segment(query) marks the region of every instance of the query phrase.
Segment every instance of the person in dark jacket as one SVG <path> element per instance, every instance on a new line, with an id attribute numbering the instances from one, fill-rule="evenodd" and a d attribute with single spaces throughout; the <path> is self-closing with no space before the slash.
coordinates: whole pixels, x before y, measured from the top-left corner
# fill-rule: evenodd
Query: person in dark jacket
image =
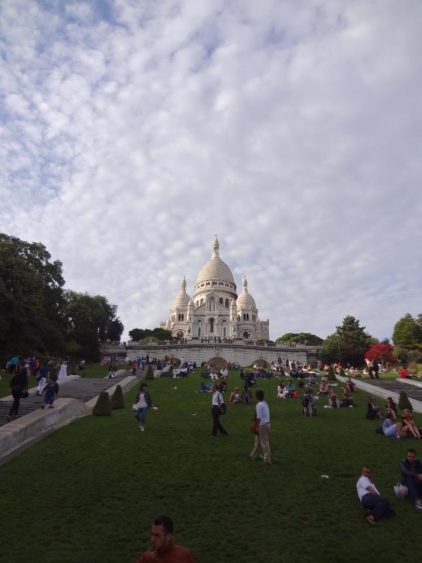
<path id="1" fill-rule="evenodd" d="M 405 459 L 400 462 L 400 470 L 402 478 L 402 482 L 408 489 L 408 494 L 417 509 L 422 510 L 422 462 L 416 458 L 416 451 L 412 448 L 407 449 L 407 455 Z"/>
<path id="2" fill-rule="evenodd" d="M 18 416 L 20 404 L 20 400 L 27 389 L 28 385 L 27 368 L 21 368 L 19 372 L 13 376 L 10 382 L 11 393 L 14 399 L 13 403 L 9 412 L 8 419 L 9 421 Z"/>

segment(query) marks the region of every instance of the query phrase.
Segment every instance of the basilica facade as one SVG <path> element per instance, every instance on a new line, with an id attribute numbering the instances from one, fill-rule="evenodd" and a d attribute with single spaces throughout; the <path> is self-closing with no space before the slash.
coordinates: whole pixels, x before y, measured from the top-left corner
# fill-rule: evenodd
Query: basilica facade
<path id="1" fill-rule="evenodd" d="M 239 296 L 232 272 L 225 262 L 219 257 L 219 243 L 216 236 L 212 246 L 212 256 L 202 267 L 197 277 L 191 298 L 186 291 L 186 279 L 182 281 L 181 288 L 172 305 L 169 318 L 165 322 L 161 323 L 161 327 L 171 331 L 173 337 L 177 337 L 181 339 L 202 341 L 219 340 L 255 341 L 263 339 L 269 339 L 269 320 L 263 321 L 259 319 L 256 303 L 248 290 L 247 278 L 243 278 L 242 291 Z"/>

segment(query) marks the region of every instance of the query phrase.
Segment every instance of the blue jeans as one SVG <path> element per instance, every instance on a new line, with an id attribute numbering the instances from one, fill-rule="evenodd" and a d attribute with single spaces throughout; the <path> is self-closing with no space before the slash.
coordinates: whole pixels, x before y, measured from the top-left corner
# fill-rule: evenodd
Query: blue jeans
<path id="1" fill-rule="evenodd" d="M 388 419 L 385 419 L 382 426 L 383 432 L 383 434 L 387 437 L 395 437 L 397 433 L 397 426 L 391 419 L 387 418 Z"/>
<path id="2" fill-rule="evenodd" d="M 388 500 L 384 497 L 380 495 L 372 493 L 366 493 L 362 498 L 361 503 L 363 507 L 371 510 L 374 520 L 376 521 L 388 514 L 394 513 Z"/>
<path id="3" fill-rule="evenodd" d="M 139 420 L 140 424 L 145 425 L 148 409 L 148 407 L 139 408 L 136 414 L 135 417 Z"/>

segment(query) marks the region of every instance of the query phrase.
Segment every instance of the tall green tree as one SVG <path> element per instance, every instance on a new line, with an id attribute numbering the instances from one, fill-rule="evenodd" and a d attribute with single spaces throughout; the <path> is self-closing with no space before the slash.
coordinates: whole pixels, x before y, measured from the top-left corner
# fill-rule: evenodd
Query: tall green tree
<path id="1" fill-rule="evenodd" d="M 132 341 L 138 342 L 147 338 L 155 338 L 160 341 L 168 340 L 172 339 L 171 331 L 157 327 L 153 329 L 143 329 L 135 328 L 129 331 L 129 336 Z"/>
<path id="2" fill-rule="evenodd" d="M 359 321 L 352 316 L 348 316 L 343 319 L 343 324 L 336 327 L 336 332 L 325 339 L 320 352 L 320 358 L 326 363 L 339 362 L 344 365 L 349 364 L 355 366 L 363 366 L 365 353 L 374 339 L 365 332 L 365 327 L 361 327 Z"/>
<path id="3" fill-rule="evenodd" d="M 4 354 L 21 352 L 28 353 L 49 352 L 54 353 L 64 347 L 64 304 L 62 266 L 61 261 L 51 261 L 51 256 L 42 243 L 28 243 L 17 238 L 0 233 L 0 348 Z"/>
<path id="4" fill-rule="evenodd" d="M 108 303 L 107 299 L 102 296 L 92 296 L 86 293 L 80 293 L 69 290 L 65 292 L 66 304 L 67 336 L 69 353 L 76 354 L 86 359 L 93 360 L 98 359 L 100 350 L 100 342 L 106 340 L 109 328 L 116 319 L 116 315 L 117 307 Z"/>
<path id="5" fill-rule="evenodd" d="M 395 324 L 393 334 L 393 341 L 395 346 L 401 349 L 409 350 L 414 349 L 420 344 L 422 343 L 422 315 L 419 315 L 416 320 L 409 314 L 407 314 Z"/>

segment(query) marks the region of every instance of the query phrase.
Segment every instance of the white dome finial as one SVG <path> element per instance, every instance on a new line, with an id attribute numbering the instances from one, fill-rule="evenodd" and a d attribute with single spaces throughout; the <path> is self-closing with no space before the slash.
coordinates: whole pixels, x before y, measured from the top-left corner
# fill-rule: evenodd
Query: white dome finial
<path id="1" fill-rule="evenodd" d="M 243 287 L 245 292 L 248 292 L 248 283 L 245 275 L 244 274 L 243 281 Z"/>
<path id="2" fill-rule="evenodd" d="M 217 234 L 215 234 L 215 238 L 213 242 L 212 249 L 212 257 L 218 257 L 219 255 L 219 244 L 217 236 Z"/>

